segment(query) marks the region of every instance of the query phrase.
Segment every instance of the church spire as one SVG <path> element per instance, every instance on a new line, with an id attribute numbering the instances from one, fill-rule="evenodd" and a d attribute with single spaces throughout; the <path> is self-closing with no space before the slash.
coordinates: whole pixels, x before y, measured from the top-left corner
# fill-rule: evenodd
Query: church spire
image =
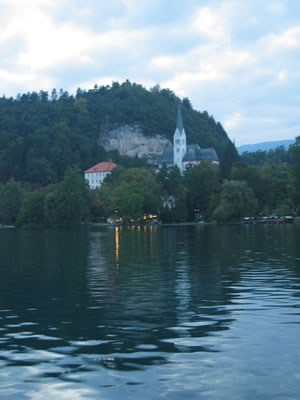
<path id="1" fill-rule="evenodd" d="M 177 128 L 181 134 L 183 130 L 183 127 L 182 116 L 180 103 L 178 103 L 177 120 L 176 130 Z"/>
<path id="2" fill-rule="evenodd" d="M 186 136 L 185 131 L 183 126 L 181 110 L 180 103 L 178 103 L 177 119 L 176 128 L 173 138 L 173 160 L 174 165 L 177 165 L 181 172 L 182 174 L 183 170 L 183 159 L 186 153 L 187 148 L 186 141 Z"/>

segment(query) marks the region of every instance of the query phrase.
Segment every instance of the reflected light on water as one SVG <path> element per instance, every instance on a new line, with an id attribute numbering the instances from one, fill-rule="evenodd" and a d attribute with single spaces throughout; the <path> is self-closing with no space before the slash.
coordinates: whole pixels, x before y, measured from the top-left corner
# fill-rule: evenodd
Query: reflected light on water
<path id="1" fill-rule="evenodd" d="M 119 264 L 120 248 L 120 243 L 119 239 L 120 239 L 119 235 L 120 235 L 119 227 L 117 226 L 116 225 L 115 232 L 115 251 L 116 267 L 119 268 Z"/>

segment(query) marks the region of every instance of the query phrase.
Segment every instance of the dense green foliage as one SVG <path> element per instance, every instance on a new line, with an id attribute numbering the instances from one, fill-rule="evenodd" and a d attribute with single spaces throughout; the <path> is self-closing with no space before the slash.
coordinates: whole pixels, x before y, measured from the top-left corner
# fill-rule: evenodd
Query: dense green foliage
<path id="1" fill-rule="evenodd" d="M 252 188 L 251 190 L 245 181 L 230 180 L 232 181 L 225 181 L 222 185 L 220 196 L 220 201 L 218 206 L 215 210 L 213 215 L 218 221 L 239 220 L 243 217 L 247 215 L 254 215 L 257 209 L 257 201 L 254 194 Z"/>
<path id="2" fill-rule="evenodd" d="M 259 165 L 248 165 L 240 161 L 234 164 L 229 179 L 222 180 L 221 169 L 216 165 L 205 163 L 191 167 L 182 175 L 177 167 L 163 168 L 156 173 L 150 169 L 138 167 L 126 168 L 121 165 L 117 166 L 105 180 L 101 187 L 95 190 L 90 190 L 78 167 L 67 168 L 62 182 L 33 190 L 12 179 L 5 184 L 0 185 L 0 224 L 16 224 L 20 226 L 64 226 L 77 225 L 84 222 L 106 221 L 108 218 L 125 222 L 146 222 L 154 215 L 163 222 L 167 223 L 193 221 L 201 219 L 215 219 L 219 221 L 239 220 L 243 217 L 256 215 L 260 212 L 264 215 L 286 215 L 300 212 L 300 137 L 290 149 L 290 155 L 293 161 L 292 165 L 284 163 L 266 163 Z M 135 164 L 136 159 L 128 159 L 128 165 Z"/>
<path id="3" fill-rule="evenodd" d="M 266 207 L 270 210 L 275 211 L 280 206 L 284 204 L 288 204 L 290 208 L 296 208 L 296 203 L 293 207 L 293 191 L 295 187 L 294 182 L 294 178 L 292 172 L 292 168 L 284 164 L 267 163 L 259 166 L 250 166 L 239 164 L 233 167 L 232 174 L 232 179 L 247 181 L 248 186 L 252 188 L 257 199 L 259 208 L 261 211 Z"/>
<path id="4" fill-rule="evenodd" d="M 155 176 L 152 172 L 145 169 L 135 168 L 131 168 L 122 172 L 117 178 L 115 184 L 107 182 L 103 184 L 103 185 L 99 191 L 99 203 L 103 208 L 104 216 L 107 217 L 113 216 L 118 219 L 120 218 L 124 221 L 143 219 L 144 214 L 148 214 L 157 213 L 161 204 L 159 188 Z"/>
<path id="5" fill-rule="evenodd" d="M 292 159 L 294 163 L 292 170 L 294 181 L 293 200 L 294 204 L 297 204 L 299 209 L 300 209 L 300 136 L 298 136 L 295 143 L 294 144 L 290 146 L 290 154 Z"/>
<path id="6" fill-rule="evenodd" d="M 190 143 L 197 143 L 204 147 L 215 147 L 220 158 L 220 167 L 206 162 L 188 169 L 183 176 L 177 167 L 163 168 L 156 174 L 143 160 L 136 157 L 121 156 L 117 151 L 106 152 L 98 145 L 99 137 L 105 134 L 107 127 L 116 127 L 126 124 L 138 124 L 147 136 L 159 133 L 171 139 L 174 132 L 178 99 L 172 91 L 155 87 L 148 91 L 141 86 L 127 82 L 121 84 L 114 82 L 111 87 L 97 87 L 88 91 L 78 90 L 75 96 L 53 90 L 50 96 L 45 92 L 23 94 L 14 99 L 0 98 L 0 224 L 24 226 L 69 226 L 91 221 L 104 221 L 108 218 L 129 221 L 140 221 L 151 215 L 158 215 L 162 222 L 182 222 L 200 219 L 216 219 L 220 221 L 237 220 L 247 215 L 264 214 L 283 214 L 300 213 L 300 136 L 288 151 L 281 147 L 267 152 L 244 153 L 239 159 L 235 148 L 220 124 L 205 112 L 194 111 L 187 97 L 181 101 L 184 123 Z M 81 172 L 94 164 L 111 158 L 118 165 L 106 179 L 100 189 L 90 190 Z"/>
<path id="7" fill-rule="evenodd" d="M 9 224 L 7 225 L 15 224 L 20 208 L 23 196 L 23 191 L 21 185 L 13 179 L 11 179 L 4 185 L 0 185 L 0 224 Z"/>
<path id="8" fill-rule="evenodd" d="M 187 213 L 186 194 L 186 190 L 184 177 L 182 176 L 178 167 L 174 166 L 167 170 L 163 169 L 158 177 L 161 185 L 162 200 L 168 199 L 169 196 L 173 196 L 175 200 L 174 207 L 170 207 L 166 205 L 161 211 L 161 218 L 163 222 L 182 222 L 186 220 L 188 212 Z"/>
<path id="9" fill-rule="evenodd" d="M 220 189 L 220 183 L 219 170 L 218 166 L 211 164 L 204 164 L 195 166 L 188 170 L 185 177 L 186 183 L 186 196 L 187 206 L 189 213 L 189 218 L 192 219 L 195 213 L 199 211 L 203 217 L 210 216 L 215 206 L 216 196 Z"/>
<path id="10" fill-rule="evenodd" d="M 278 146 L 280 147 L 266 151 L 258 150 L 254 152 L 243 152 L 241 156 L 240 155 L 240 160 L 245 163 L 251 165 L 261 165 L 267 163 L 291 163 L 292 161 L 291 156 L 289 151 L 284 148 L 284 146 Z"/>
<path id="11" fill-rule="evenodd" d="M 117 152 L 106 153 L 98 144 L 100 136 L 105 134 L 108 127 L 117 127 L 127 124 L 138 124 L 147 137 L 158 133 L 171 139 L 175 128 L 178 98 L 171 90 L 155 87 L 148 91 L 140 85 L 126 81 L 122 84 L 115 82 L 110 86 L 95 87 L 87 91 L 78 89 L 75 96 L 61 90 L 58 94 L 55 88 L 50 95 L 43 91 L 18 95 L 16 99 L 0 97 L 0 182 L 6 183 L 10 178 L 40 187 L 62 180 L 66 169 L 77 164 L 82 171 L 99 162 L 111 158 L 118 164 L 122 163 L 126 167 L 142 167 L 143 161 L 119 156 Z M 182 102 L 182 111 L 189 142 L 205 147 L 211 146 L 215 148 L 222 162 L 231 164 L 237 157 L 237 151 L 224 130 L 206 111 L 202 112 L 194 110 L 186 97 Z"/>
<path id="12" fill-rule="evenodd" d="M 58 184 L 49 185 L 45 190 L 37 190 L 25 193 L 19 211 L 16 221 L 18 226 L 68 226 L 77 225 L 87 220 L 90 210 L 89 191 L 87 183 L 83 178 L 79 169 L 76 167 L 72 168 L 68 168 L 64 176 L 63 181 Z"/>

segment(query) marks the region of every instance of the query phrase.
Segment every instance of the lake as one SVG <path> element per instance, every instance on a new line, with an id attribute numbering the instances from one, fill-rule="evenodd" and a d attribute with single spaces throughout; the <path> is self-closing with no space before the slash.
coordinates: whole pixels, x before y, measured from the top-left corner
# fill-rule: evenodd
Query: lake
<path id="1" fill-rule="evenodd" d="M 189 226 L 118 227 L 107 226 L 64 230 L 25 231 L 14 229 L 0 229 L 0 400 L 47 399 L 81 400 L 86 399 L 203 399 L 263 399 L 300 399 L 300 224 L 248 225 L 199 225 Z"/>

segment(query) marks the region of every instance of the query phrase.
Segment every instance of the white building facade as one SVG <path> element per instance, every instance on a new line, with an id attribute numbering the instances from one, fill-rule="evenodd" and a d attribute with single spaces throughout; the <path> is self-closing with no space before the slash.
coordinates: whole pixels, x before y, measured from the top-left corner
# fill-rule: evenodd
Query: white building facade
<path id="1" fill-rule="evenodd" d="M 90 168 L 84 172 L 84 176 L 85 178 L 88 182 L 91 189 L 95 189 L 99 187 L 100 187 L 107 175 L 111 173 L 112 169 L 116 167 L 117 165 L 111 162 L 101 162 Z"/>

